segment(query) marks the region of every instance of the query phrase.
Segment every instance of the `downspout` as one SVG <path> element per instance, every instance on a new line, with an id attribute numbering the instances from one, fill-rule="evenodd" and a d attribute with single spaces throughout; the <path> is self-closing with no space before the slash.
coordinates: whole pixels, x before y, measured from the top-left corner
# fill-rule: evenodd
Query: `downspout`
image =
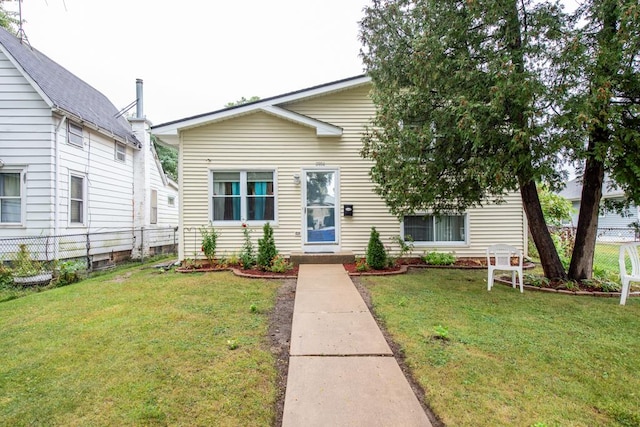
<path id="1" fill-rule="evenodd" d="M 55 129 L 54 142 L 54 156 L 55 160 L 54 177 L 54 236 L 59 236 L 59 196 L 60 186 L 59 182 L 60 172 L 60 160 L 59 137 L 59 133 L 66 120 L 66 116 L 62 116 L 58 124 Z M 54 259 L 58 260 L 58 243 L 54 244 Z"/>

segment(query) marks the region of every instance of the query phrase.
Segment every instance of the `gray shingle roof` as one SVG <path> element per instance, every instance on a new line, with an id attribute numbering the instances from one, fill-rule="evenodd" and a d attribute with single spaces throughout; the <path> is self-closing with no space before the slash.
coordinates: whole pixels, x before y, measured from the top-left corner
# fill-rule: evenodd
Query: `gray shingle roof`
<path id="1" fill-rule="evenodd" d="M 106 96 L 37 50 L 23 44 L 14 36 L 4 29 L 0 27 L 0 43 L 44 93 L 53 103 L 55 108 L 61 109 L 82 120 L 99 128 L 102 132 L 116 136 L 132 145 L 139 146 L 140 142 L 134 135 L 128 122 L 124 117 L 115 118 L 119 111 Z"/>
<path id="2" fill-rule="evenodd" d="M 582 178 L 577 178 L 568 182 L 563 190 L 558 193 L 561 196 L 569 200 L 574 201 L 581 199 L 583 183 L 582 182 Z M 603 198 L 610 198 L 623 197 L 624 193 L 622 190 L 616 187 L 614 181 L 607 176 L 604 181 L 602 189 L 603 193 Z"/>

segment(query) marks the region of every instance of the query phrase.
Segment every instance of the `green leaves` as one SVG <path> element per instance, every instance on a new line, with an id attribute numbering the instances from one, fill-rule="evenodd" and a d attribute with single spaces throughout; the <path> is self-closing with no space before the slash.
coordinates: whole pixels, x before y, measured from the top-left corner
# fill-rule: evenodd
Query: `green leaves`
<path id="1" fill-rule="evenodd" d="M 554 43 L 547 34 L 557 34 L 562 24 L 558 10 L 529 5 L 518 9 L 520 2 L 511 1 L 493 2 L 480 1 L 470 2 L 425 0 L 417 1 L 375 1 L 361 23 L 362 54 L 365 65 L 374 82 L 373 99 L 378 109 L 372 126 L 364 136 L 362 155 L 374 161 L 371 177 L 393 212 L 399 215 L 425 209 L 439 211 L 461 211 L 470 207 L 501 200 L 504 193 L 517 189 L 518 175 L 533 179 L 554 175 L 557 159 L 552 155 L 557 149 L 545 139 L 545 124 L 541 112 L 548 96 L 546 87 L 536 69 L 526 67 L 541 53 L 541 45 Z M 521 35 L 525 19 L 530 19 L 527 29 L 539 32 Z"/>

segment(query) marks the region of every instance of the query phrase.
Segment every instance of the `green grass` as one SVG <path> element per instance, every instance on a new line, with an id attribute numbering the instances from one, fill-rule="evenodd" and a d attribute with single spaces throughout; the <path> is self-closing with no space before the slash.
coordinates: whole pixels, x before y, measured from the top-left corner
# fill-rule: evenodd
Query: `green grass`
<path id="1" fill-rule="evenodd" d="M 527 291 L 523 294 L 509 287 L 496 285 L 490 293 L 486 289 L 486 271 L 442 270 L 428 270 L 406 275 L 362 279 L 371 292 L 375 312 L 403 350 L 409 367 L 426 392 L 426 401 L 448 426 L 530 426 L 538 422 L 549 426 L 640 425 L 640 300 L 631 297 L 625 306 L 619 306 L 619 298 L 574 297 Z M 441 339 L 442 331 L 446 331 L 446 339 Z"/>
<path id="2" fill-rule="evenodd" d="M 275 301 L 276 282 L 256 281 L 238 278 L 229 273 L 189 274 L 160 273 L 135 267 L 93 278 L 74 285 L 32 294 L 0 303 L 0 425 L 216 425 L 231 426 L 270 425 L 275 418 L 276 374 L 275 361 L 267 342 L 268 313 Z"/>
<path id="3" fill-rule="evenodd" d="M 616 273 L 619 273 L 619 250 L 620 244 L 612 243 L 598 243 L 596 245 L 594 257 L 594 266 Z"/>

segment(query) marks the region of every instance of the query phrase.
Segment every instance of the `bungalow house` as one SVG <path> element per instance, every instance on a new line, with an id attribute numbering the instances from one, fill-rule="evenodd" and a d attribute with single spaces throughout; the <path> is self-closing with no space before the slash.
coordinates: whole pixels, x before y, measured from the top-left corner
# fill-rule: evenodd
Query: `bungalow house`
<path id="1" fill-rule="evenodd" d="M 616 202 L 624 202 L 626 197 L 623 191 L 616 187 L 615 183 L 607 176 L 604 181 L 602 189 L 602 197 L 603 205 L 601 208 L 598 221 L 599 235 L 600 238 L 627 240 L 633 240 L 635 233 L 634 229 L 629 227 L 630 223 L 640 221 L 639 208 L 633 204 L 627 208 L 621 213 L 617 211 L 606 209 L 604 205 L 604 201 L 609 200 Z M 572 202 L 573 211 L 570 226 L 577 226 L 582 194 L 582 179 L 576 178 L 567 183 L 566 187 L 557 194 Z"/>
<path id="2" fill-rule="evenodd" d="M 164 173 L 150 141 L 149 123 L 144 116 L 140 98 L 136 117 L 125 119 L 107 97 L 43 54 L 4 30 L 0 28 L 0 257 L 6 258 L 18 244 L 30 244 L 29 250 L 41 259 L 88 257 L 93 262 L 105 261 L 123 251 L 139 255 L 147 253 L 153 248 L 173 244 L 173 235 L 140 235 L 140 229 L 167 229 L 178 225 L 178 187 Z M 142 82 L 138 81 L 137 93 L 141 99 Z"/>
<path id="3" fill-rule="evenodd" d="M 506 196 L 506 203 L 473 209 L 463 213 L 436 217 L 427 212 L 399 219 L 390 214 L 384 202 L 375 192 L 369 174 L 371 163 L 360 156 L 362 133 L 376 111 L 369 94 L 372 84 L 368 76 L 357 76 L 237 106 L 153 126 L 152 133 L 166 143 L 179 147 L 180 205 L 180 224 L 181 234 L 179 254 L 180 259 L 202 257 L 198 228 L 211 223 L 220 234 L 218 241 L 219 253 L 239 253 L 243 240 L 243 224 L 254 231 L 254 243 L 261 235 L 261 227 L 266 221 L 273 225 L 276 245 L 283 256 L 303 252 L 349 252 L 359 256 L 364 255 L 372 226 L 377 228 L 384 243 L 397 250 L 392 244 L 393 238 L 412 236 L 418 254 L 425 250 L 450 251 L 461 257 L 483 257 L 488 245 L 498 242 L 509 243 L 526 251 L 527 226 L 519 194 Z"/>

